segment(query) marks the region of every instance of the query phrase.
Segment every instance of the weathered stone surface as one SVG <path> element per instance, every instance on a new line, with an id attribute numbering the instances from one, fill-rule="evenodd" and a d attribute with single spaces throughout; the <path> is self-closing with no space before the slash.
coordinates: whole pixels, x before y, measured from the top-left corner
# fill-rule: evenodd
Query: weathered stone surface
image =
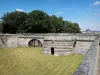
<path id="1" fill-rule="evenodd" d="M 97 54 L 99 53 L 98 50 L 98 45 L 99 41 L 97 37 L 95 41 L 94 40 L 97 35 L 100 35 L 100 34 L 76 34 L 72 33 L 74 34 L 60 33 L 49 33 L 47 34 L 0 34 L 0 38 L 3 38 L 0 41 L 0 48 L 4 47 L 2 46 L 7 47 L 15 47 L 24 46 L 28 46 L 29 41 L 33 39 L 37 39 L 38 40 L 42 43 L 43 47 L 43 53 L 50 55 L 51 53 L 51 52 L 50 48 L 48 48 L 54 46 L 54 45 L 58 47 L 54 47 L 59 49 L 55 49 L 55 55 L 63 55 L 73 53 L 73 47 L 74 47 L 73 44 L 74 42 L 73 41 L 77 40 L 81 43 L 78 44 L 76 43 L 77 46 L 75 46 L 76 48 L 76 52 L 80 53 L 85 54 L 84 58 L 80 65 L 74 74 L 75 75 L 95 75 L 97 63 Z M 44 43 L 44 40 L 48 41 L 46 42 L 48 43 Z M 94 41 L 92 44 L 90 43 L 87 42 L 91 42 Z M 89 46 L 90 44 L 91 46 L 90 49 Z M 72 50 L 69 50 L 69 48 L 72 49 Z M 50 42 L 52 45 L 50 46 Z M 84 50 L 87 49 L 88 51 L 87 51 Z M 85 43 L 82 42 L 85 41 Z M 6 43 L 3 43 L 4 41 Z M 54 41 L 56 42 L 51 42 Z M 47 47 L 48 45 L 49 47 Z M 3 42 L 2 41 L 3 39 Z M 80 48 L 77 48 L 78 47 Z M 88 47 L 89 49 L 89 50 L 88 49 Z"/>
<path id="2" fill-rule="evenodd" d="M 92 43 L 93 42 L 83 41 L 77 41 L 74 49 L 75 51 L 75 53 L 79 53 L 84 54 L 87 52 L 90 47 Z"/>
<path id="3" fill-rule="evenodd" d="M 90 47 L 86 54 L 85 55 L 83 60 L 76 71 L 73 75 L 96 75 L 97 67 L 97 63 L 99 50 L 99 38 L 97 37 Z"/>

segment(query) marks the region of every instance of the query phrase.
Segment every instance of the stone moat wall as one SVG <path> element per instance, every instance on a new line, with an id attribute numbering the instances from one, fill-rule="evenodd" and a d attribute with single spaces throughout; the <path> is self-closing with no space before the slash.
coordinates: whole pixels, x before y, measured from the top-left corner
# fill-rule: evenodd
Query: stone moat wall
<path id="1" fill-rule="evenodd" d="M 41 34 L 43 33 L 39 34 L 34 34 L 36 33 L 32 34 L 0 34 L 0 47 L 15 47 L 24 46 L 28 46 L 29 41 L 33 39 L 36 39 L 40 41 L 43 46 L 44 40 L 69 40 L 73 41 L 77 39 L 77 40 L 82 41 L 80 40 L 93 41 L 96 35 L 97 36 L 96 34 L 74 34 L 60 33 L 55 33 Z"/>
<path id="2" fill-rule="evenodd" d="M 0 34 L 0 48 L 11 47 L 16 47 L 25 46 L 25 47 L 29 46 L 29 42 L 35 39 L 41 42 L 41 45 L 44 53 L 46 54 L 53 54 L 53 52 L 51 53 L 51 49 L 55 48 L 54 51 L 55 49 L 55 54 L 64 55 L 71 52 L 72 54 L 72 52 L 77 53 L 85 54 L 83 61 L 81 63 L 78 68 L 75 72 L 74 75 L 96 75 L 96 72 L 98 68 L 97 69 L 98 64 L 99 52 L 99 37 L 96 37 L 100 35 L 98 34 L 75 34 L 59 33 L 49 33 L 47 34 Z M 33 42 L 35 43 L 34 40 Z M 68 50 L 71 49 L 70 51 Z M 47 44 L 48 42 L 48 46 Z M 66 46 L 63 46 L 64 45 Z"/>
<path id="3" fill-rule="evenodd" d="M 97 75 L 98 67 L 98 63 L 99 65 L 98 61 L 100 53 L 99 49 L 100 51 L 99 46 L 99 37 L 96 37 L 95 41 L 93 42 L 85 55 L 83 59 L 78 68 L 73 75 Z"/>

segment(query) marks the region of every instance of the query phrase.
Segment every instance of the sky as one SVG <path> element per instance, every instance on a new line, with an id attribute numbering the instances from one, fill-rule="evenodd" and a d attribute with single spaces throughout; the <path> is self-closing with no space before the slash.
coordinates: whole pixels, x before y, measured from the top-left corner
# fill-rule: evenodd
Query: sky
<path id="1" fill-rule="evenodd" d="M 27 12 L 27 13 L 32 11 L 33 10 L 42 10 L 48 14 L 51 15 L 55 15 L 59 17 L 59 16 L 63 17 L 64 20 L 68 20 L 69 21 L 78 23 L 82 31 L 84 31 L 89 28 L 91 30 L 96 31 L 100 31 L 100 0 L 0 0 L 0 17 L 2 17 L 4 13 L 8 12 L 12 12 L 16 10 L 18 11 L 22 11 Z"/>

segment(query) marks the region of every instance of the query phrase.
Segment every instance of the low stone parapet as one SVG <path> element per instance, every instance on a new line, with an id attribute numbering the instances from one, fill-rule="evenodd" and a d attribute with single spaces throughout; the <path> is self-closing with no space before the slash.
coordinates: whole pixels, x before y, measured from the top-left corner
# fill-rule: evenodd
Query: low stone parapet
<path id="1" fill-rule="evenodd" d="M 82 62 L 80 64 L 78 68 L 74 73 L 73 75 L 96 75 L 97 71 L 98 62 L 99 50 L 99 37 L 96 37 L 95 41 L 94 41 L 85 55 Z"/>

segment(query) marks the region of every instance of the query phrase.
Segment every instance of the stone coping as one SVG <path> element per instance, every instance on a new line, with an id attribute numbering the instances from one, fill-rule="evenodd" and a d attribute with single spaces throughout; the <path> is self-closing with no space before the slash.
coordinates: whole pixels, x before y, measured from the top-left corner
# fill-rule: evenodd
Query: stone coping
<path id="1" fill-rule="evenodd" d="M 98 63 L 97 65 L 98 60 L 99 48 L 99 37 L 97 37 L 90 47 L 86 54 L 85 55 L 77 70 L 75 71 L 73 75 L 96 75 L 97 69 Z"/>

